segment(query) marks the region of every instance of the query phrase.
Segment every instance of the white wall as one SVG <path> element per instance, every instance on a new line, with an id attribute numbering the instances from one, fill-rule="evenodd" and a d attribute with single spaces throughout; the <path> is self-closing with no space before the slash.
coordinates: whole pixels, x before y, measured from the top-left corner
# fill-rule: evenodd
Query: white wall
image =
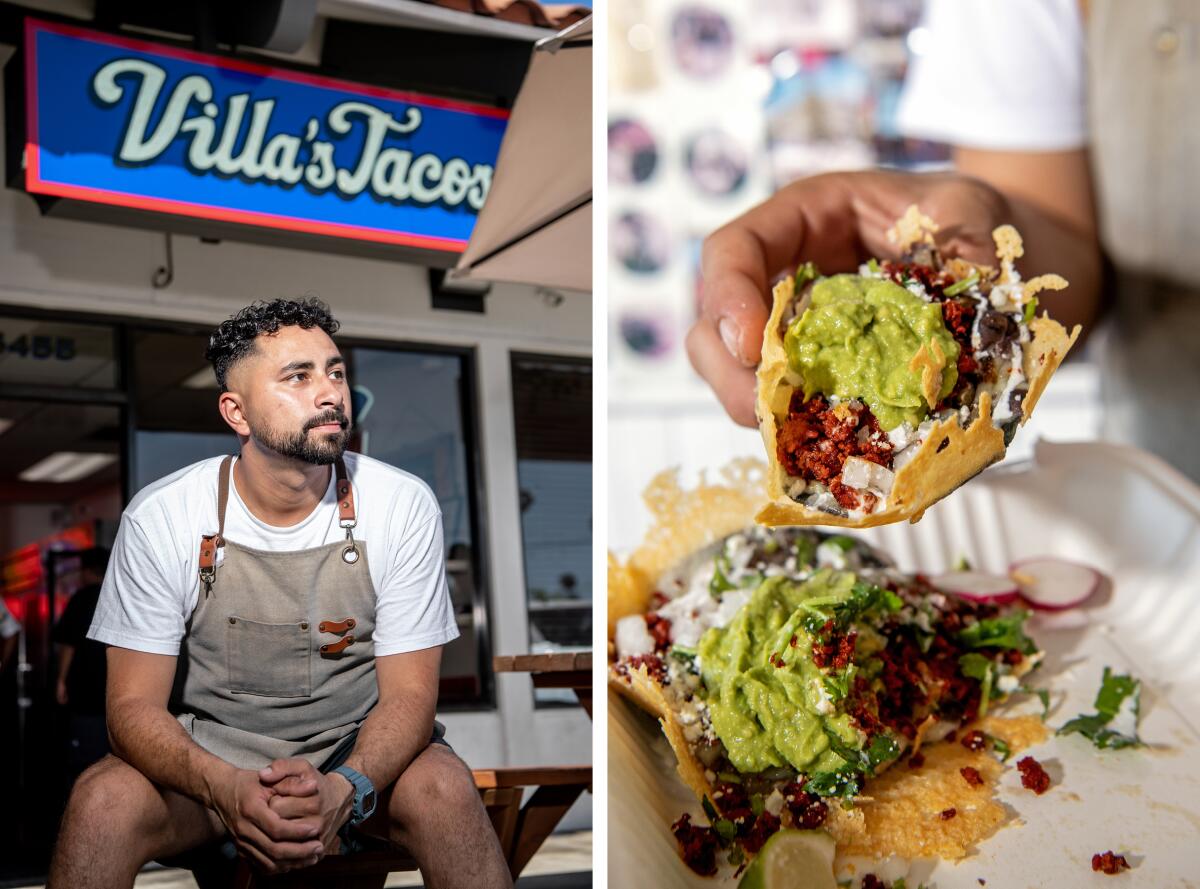
<path id="1" fill-rule="evenodd" d="M 166 290 L 154 290 L 150 277 L 164 259 L 164 236 L 159 233 L 41 217 L 30 196 L 0 188 L 0 313 L 5 305 L 193 322 L 215 325 L 253 300 L 313 294 L 330 303 L 346 335 L 469 346 L 475 348 L 489 556 L 493 652 L 501 655 L 528 651 L 529 639 L 523 575 L 509 359 L 513 350 L 584 356 L 591 355 L 591 297 L 569 292 L 562 304 L 551 308 L 531 287 L 497 284 L 487 298 L 486 315 L 431 310 L 425 269 L 398 263 L 236 243 L 205 244 L 194 238 L 174 237 L 175 280 Z M 497 712 L 442 715 L 450 742 L 472 766 L 591 763 L 591 724 L 582 710 L 535 710 L 528 675 L 497 676 Z M 564 823 L 569 827 L 590 826 L 590 797 L 585 797 Z"/>

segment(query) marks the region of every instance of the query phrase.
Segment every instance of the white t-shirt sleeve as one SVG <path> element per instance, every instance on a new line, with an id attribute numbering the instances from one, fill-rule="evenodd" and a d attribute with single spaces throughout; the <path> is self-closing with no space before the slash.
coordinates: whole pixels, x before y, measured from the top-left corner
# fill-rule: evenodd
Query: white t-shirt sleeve
<path id="1" fill-rule="evenodd" d="M 1077 0 L 927 0 L 921 54 L 913 56 L 898 112 L 897 124 L 904 135 L 987 150 L 1052 151 L 1075 149 L 1087 144 L 1085 68 L 1083 21 Z"/>
<path id="2" fill-rule="evenodd" d="M 392 557 L 386 571 L 381 589 L 377 591 L 376 621 L 374 643 L 376 656 L 386 656 L 438 646 L 453 640 L 459 635 L 447 586 L 441 515 L 435 504 L 431 510 L 415 510 L 414 527 L 405 529 L 404 536 L 390 552 Z"/>
<path id="3" fill-rule="evenodd" d="M 179 577 L 173 577 L 163 564 L 163 547 L 153 545 L 139 522 L 126 516 L 122 519 L 102 587 L 97 609 L 88 636 L 93 639 L 111 645 L 150 653 L 177 655 L 184 635 L 187 609 L 184 603 L 185 594 Z"/>

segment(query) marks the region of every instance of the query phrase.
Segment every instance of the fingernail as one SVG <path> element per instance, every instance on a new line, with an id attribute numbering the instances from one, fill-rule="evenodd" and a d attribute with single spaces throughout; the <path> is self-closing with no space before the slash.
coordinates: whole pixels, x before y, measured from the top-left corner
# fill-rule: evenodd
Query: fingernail
<path id="1" fill-rule="evenodd" d="M 740 362 L 743 360 L 740 353 L 740 340 L 741 332 L 739 327 L 731 318 L 725 317 L 720 320 L 718 326 L 720 336 L 728 352 Z"/>

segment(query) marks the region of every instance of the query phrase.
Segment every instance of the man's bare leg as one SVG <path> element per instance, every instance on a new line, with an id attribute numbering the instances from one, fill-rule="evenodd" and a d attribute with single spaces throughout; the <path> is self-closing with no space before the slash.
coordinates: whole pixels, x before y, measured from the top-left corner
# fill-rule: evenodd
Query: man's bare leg
<path id="1" fill-rule="evenodd" d="M 52 859 L 47 889 L 117 889 L 132 886 L 137 872 L 147 861 L 183 852 L 220 837 L 225 831 L 216 815 L 200 803 L 175 792 L 160 789 L 127 763 L 110 754 L 83 773 L 72 790 Z"/>
<path id="2" fill-rule="evenodd" d="M 431 744 L 414 759 L 387 793 L 381 794 L 378 816 L 365 825 L 370 832 L 377 833 L 386 828 L 391 841 L 406 848 L 419 864 L 427 889 L 457 889 L 462 886 L 477 889 L 507 889 L 513 885 L 504 856 L 469 769 L 447 746 Z M 385 813 L 389 823 L 382 821 Z"/>

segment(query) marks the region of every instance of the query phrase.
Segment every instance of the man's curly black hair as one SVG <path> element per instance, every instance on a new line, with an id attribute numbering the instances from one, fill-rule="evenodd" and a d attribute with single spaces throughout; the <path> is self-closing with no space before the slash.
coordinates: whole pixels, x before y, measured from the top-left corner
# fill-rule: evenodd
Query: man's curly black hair
<path id="1" fill-rule="evenodd" d="M 218 384 L 225 392 L 228 371 L 232 365 L 253 351 L 256 338 L 261 335 L 275 333 L 283 327 L 296 326 L 306 329 L 318 327 L 331 336 L 337 332 L 340 326 L 338 321 L 333 318 L 327 305 L 315 297 L 297 300 L 276 299 L 269 302 L 260 301 L 246 307 L 219 325 L 210 338 L 205 354 L 206 359 L 212 363 Z"/>

